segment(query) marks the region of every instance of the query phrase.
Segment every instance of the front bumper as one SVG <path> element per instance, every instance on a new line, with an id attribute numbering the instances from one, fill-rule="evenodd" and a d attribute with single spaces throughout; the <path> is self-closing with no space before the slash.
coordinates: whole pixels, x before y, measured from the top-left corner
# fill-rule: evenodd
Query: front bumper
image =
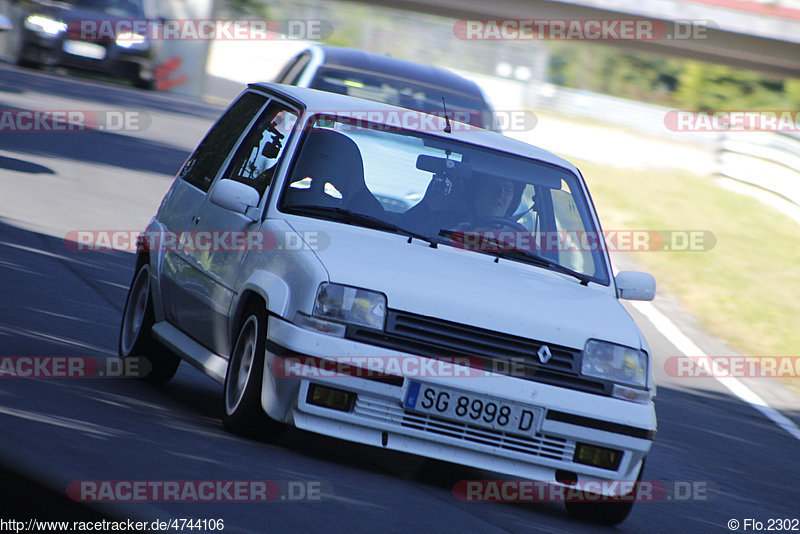
<path id="1" fill-rule="evenodd" d="M 656 424 L 653 403 L 639 404 L 496 374 L 442 376 L 408 377 L 396 385 L 364 377 L 309 373 L 302 377 L 286 377 L 272 371 L 280 368 L 277 358 L 290 356 L 337 357 L 407 357 L 411 355 L 304 329 L 275 316 L 270 316 L 261 406 L 269 416 L 302 429 L 347 440 L 419 455 L 523 478 L 557 484 L 556 479 L 565 480 L 564 473 L 574 474 L 576 480 L 636 480 L 643 461 L 651 446 Z M 449 421 L 406 410 L 403 405 L 410 380 L 527 405 L 541 413 L 540 423 L 531 435 L 515 436 L 499 431 L 478 428 L 458 421 Z M 354 393 L 357 397 L 351 410 L 346 412 L 308 404 L 307 395 L 310 384 L 319 384 Z M 574 462 L 578 442 L 624 451 L 617 470 L 604 469 Z"/>
<path id="2" fill-rule="evenodd" d="M 66 39 L 64 35 L 52 36 L 43 35 L 23 28 L 23 46 L 21 52 L 21 59 L 38 64 L 52 66 L 61 66 L 101 73 L 110 76 L 131 79 L 151 79 L 153 75 L 154 54 L 149 50 L 131 50 L 118 47 L 109 42 L 89 43 L 93 45 L 102 46 L 105 50 L 105 58 L 97 59 L 69 53 L 63 49 Z"/>

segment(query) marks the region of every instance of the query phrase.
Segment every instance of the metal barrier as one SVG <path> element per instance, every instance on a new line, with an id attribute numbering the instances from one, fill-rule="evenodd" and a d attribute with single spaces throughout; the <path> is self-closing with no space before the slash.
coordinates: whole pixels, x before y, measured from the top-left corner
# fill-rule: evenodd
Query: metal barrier
<path id="1" fill-rule="evenodd" d="M 670 108 L 643 103 L 610 96 L 539 83 L 529 85 L 525 100 L 528 107 L 596 119 L 607 123 L 620 125 L 644 132 L 696 144 L 703 144 L 716 152 L 716 174 L 758 187 L 778 195 L 800 207 L 800 132 L 752 131 L 697 132 L 671 131 L 666 127 L 665 118 Z"/>
<path id="2" fill-rule="evenodd" d="M 728 132 L 723 135 L 717 151 L 717 174 L 770 191 L 800 206 L 800 135 L 782 132 Z"/>

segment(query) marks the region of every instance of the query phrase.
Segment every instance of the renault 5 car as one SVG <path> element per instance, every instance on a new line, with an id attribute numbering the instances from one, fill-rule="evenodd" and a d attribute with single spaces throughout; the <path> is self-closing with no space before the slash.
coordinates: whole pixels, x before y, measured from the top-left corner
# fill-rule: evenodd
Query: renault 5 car
<path id="1" fill-rule="evenodd" d="M 288 425 L 341 439 L 455 463 L 566 488 L 582 481 L 637 481 L 657 430 L 649 345 L 619 299 L 653 299 L 656 283 L 647 273 L 613 271 L 600 224 L 582 175 L 574 165 L 544 150 L 483 129 L 454 125 L 447 118 L 317 90 L 273 84 L 252 84 L 230 105 L 184 164 L 142 236 L 120 331 L 119 351 L 121 358 L 140 357 L 149 361 L 151 382 L 168 382 L 183 359 L 222 385 L 221 408 L 224 427 L 241 434 L 272 438 Z M 605 523 L 619 523 L 629 514 L 631 500 L 566 502 L 569 512 Z M 376 194 L 398 184 L 416 191 L 418 200 L 402 211 L 387 210 Z M 598 497 L 615 497 L 612 483 Z"/>

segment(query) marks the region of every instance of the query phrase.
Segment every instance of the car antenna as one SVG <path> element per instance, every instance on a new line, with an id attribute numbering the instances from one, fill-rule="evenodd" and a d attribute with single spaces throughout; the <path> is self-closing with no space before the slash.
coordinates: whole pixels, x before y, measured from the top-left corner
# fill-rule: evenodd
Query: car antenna
<path id="1" fill-rule="evenodd" d="M 445 127 L 443 131 L 448 134 L 452 132 L 451 124 L 450 123 L 446 108 L 446 104 L 444 96 L 442 96 L 442 100 L 443 104 L 444 112 L 446 123 Z"/>

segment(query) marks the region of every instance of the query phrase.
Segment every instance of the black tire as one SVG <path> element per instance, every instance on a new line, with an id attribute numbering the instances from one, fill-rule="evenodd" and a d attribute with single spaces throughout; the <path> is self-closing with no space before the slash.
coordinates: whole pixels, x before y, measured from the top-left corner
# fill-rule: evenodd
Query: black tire
<path id="1" fill-rule="evenodd" d="M 569 515 L 574 518 L 599 524 L 609 526 L 617 525 L 625 520 L 631 512 L 634 503 L 632 501 L 614 502 L 596 502 L 566 501 L 565 506 Z"/>
<path id="2" fill-rule="evenodd" d="M 139 378 L 153 384 L 164 384 L 173 378 L 180 364 L 180 358 L 158 342 L 153 336 L 151 330 L 154 323 L 154 313 L 151 299 L 149 266 L 146 262 L 137 271 L 131 284 L 127 297 L 121 325 L 118 351 L 120 358 L 140 358 L 139 368 L 142 372 Z"/>
<path id="3" fill-rule="evenodd" d="M 568 501 L 564 503 L 568 513 L 574 518 L 607 526 L 611 526 L 616 525 L 622 522 L 627 518 L 631 511 L 635 501 L 635 492 L 638 490 L 634 490 L 634 494 L 629 500 L 621 501 L 588 501 L 584 500 Z M 644 468 L 644 461 L 638 475 L 637 481 L 641 481 Z"/>
<path id="4" fill-rule="evenodd" d="M 140 89 L 149 90 L 156 90 L 156 81 L 153 79 L 148 79 L 142 78 L 137 76 L 137 77 L 132 78 L 131 82 L 133 86 Z"/>
<path id="5" fill-rule="evenodd" d="M 442 488 L 453 488 L 458 481 L 470 477 L 464 475 L 464 467 L 444 461 L 432 458 L 421 458 L 415 470 L 415 478 L 424 483 Z"/>
<path id="6" fill-rule="evenodd" d="M 281 423 L 273 420 L 264 412 L 261 403 L 261 395 L 265 358 L 267 316 L 264 307 L 250 303 L 246 308 L 239 326 L 235 344 L 229 360 L 224 384 L 223 399 L 223 425 L 227 430 L 240 435 L 256 439 L 269 440 L 277 438 L 286 426 Z"/>
<path id="7" fill-rule="evenodd" d="M 42 65 L 40 63 L 30 60 L 19 57 L 15 57 L 13 63 L 17 66 L 37 70 L 41 69 Z"/>

